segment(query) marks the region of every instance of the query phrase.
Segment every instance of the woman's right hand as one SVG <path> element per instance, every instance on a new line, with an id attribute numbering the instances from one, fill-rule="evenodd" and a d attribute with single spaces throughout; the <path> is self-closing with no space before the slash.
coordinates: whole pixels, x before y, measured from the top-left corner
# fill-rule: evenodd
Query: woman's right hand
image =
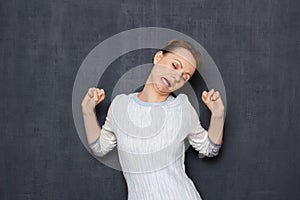
<path id="1" fill-rule="evenodd" d="M 103 101 L 105 97 L 105 93 L 103 89 L 101 89 L 93 87 L 94 88 L 89 88 L 88 91 L 85 96 L 81 104 L 82 110 L 83 111 L 93 111 L 98 104 Z"/>

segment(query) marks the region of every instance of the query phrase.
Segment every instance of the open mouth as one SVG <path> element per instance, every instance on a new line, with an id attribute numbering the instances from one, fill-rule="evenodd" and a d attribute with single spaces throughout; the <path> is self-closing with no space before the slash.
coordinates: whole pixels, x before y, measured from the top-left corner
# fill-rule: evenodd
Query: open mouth
<path id="1" fill-rule="evenodd" d="M 166 86 L 171 87 L 171 85 L 169 81 L 164 77 L 160 78 L 162 79 L 162 81 Z"/>

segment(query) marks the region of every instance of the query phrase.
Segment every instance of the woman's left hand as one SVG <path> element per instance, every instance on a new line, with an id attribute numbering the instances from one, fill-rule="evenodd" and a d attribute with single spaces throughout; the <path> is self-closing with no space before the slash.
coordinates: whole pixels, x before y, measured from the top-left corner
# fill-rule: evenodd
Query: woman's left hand
<path id="1" fill-rule="evenodd" d="M 202 100 L 208 108 L 209 108 L 213 115 L 218 116 L 223 116 L 224 114 L 224 106 L 219 92 L 214 90 L 215 89 L 211 89 L 209 92 L 205 91 L 202 92 Z"/>

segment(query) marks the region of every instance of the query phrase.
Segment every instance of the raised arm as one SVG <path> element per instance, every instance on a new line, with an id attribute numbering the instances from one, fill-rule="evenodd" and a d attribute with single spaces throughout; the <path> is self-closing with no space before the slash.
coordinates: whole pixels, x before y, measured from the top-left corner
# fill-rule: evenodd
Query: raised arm
<path id="1" fill-rule="evenodd" d="M 96 116 L 94 109 L 96 105 L 100 103 L 105 97 L 105 94 L 103 89 L 94 88 L 90 88 L 87 94 L 82 102 L 82 108 L 84 124 L 89 147 L 94 155 L 102 157 L 112 150 L 117 144 L 117 139 L 113 131 L 111 107 L 109 108 L 104 125 L 100 129 Z"/>
<path id="2" fill-rule="evenodd" d="M 202 100 L 210 110 L 211 112 L 211 116 L 210 125 L 208 131 L 209 138 L 216 144 L 221 144 L 223 139 L 223 135 L 224 117 L 224 106 L 220 95 L 218 91 L 213 90 L 212 88 L 209 92 L 204 91 L 202 94 Z"/>
<path id="3" fill-rule="evenodd" d="M 215 92 L 213 89 L 208 92 L 204 91 L 202 94 L 202 100 L 210 110 L 212 114 L 211 115 L 210 125 L 208 131 L 203 128 L 200 121 L 198 116 L 194 108 L 190 105 L 191 120 L 189 120 L 191 124 L 191 130 L 188 136 L 189 141 L 192 146 L 199 152 L 198 157 L 203 159 L 203 156 L 212 157 L 218 155 L 220 149 L 222 144 L 223 137 L 224 115 L 224 107 L 220 96 L 218 92 Z"/>
<path id="4" fill-rule="evenodd" d="M 100 135 L 101 131 L 101 129 L 98 123 L 95 112 L 95 106 L 99 104 L 100 102 L 104 100 L 105 96 L 105 94 L 103 89 L 95 88 L 89 88 L 89 89 L 82 102 L 81 105 L 85 130 L 88 142 L 90 144 L 96 140 Z"/>

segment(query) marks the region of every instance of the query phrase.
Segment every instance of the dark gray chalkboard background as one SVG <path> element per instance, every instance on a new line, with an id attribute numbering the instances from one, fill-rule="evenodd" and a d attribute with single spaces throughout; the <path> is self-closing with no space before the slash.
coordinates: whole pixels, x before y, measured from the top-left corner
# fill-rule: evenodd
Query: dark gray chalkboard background
<path id="1" fill-rule="evenodd" d="M 72 0 L 54 1 L 29 0 L 25 1 L 0 1 L 0 53 L 1 59 L 0 112 L 1 128 L 0 151 L 0 200 L 25 199 L 90 199 L 127 199 L 126 183 L 121 172 L 107 167 L 92 157 L 82 144 L 75 129 L 72 113 L 72 90 L 76 74 L 83 60 L 96 45 L 113 35 L 128 29 L 150 26 L 163 27 L 179 31 L 198 41 L 209 53 L 216 63 L 223 78 L 227 94 L 228 107 L 223 146 L 219 156 L 214 158 L 198 159 L 195 151 L 191 148 L 186 151 L 186 169 L 204 199 L 236 199 L 299 199 L 300 193 L 300 141 L 299 82 L 300 68 L 299 63 L 300 45 L 299 34 L 300 8 L 298 0 L 273 0 L 231 1 L 227 0 L 159 1 L 80 1 Z M 141 62 L 148 61 L 144 55 L 119 59 L 123 66 L 136 59 Z M 209 113 L 204 108 L 203 123 L 207 129 Z"/>

